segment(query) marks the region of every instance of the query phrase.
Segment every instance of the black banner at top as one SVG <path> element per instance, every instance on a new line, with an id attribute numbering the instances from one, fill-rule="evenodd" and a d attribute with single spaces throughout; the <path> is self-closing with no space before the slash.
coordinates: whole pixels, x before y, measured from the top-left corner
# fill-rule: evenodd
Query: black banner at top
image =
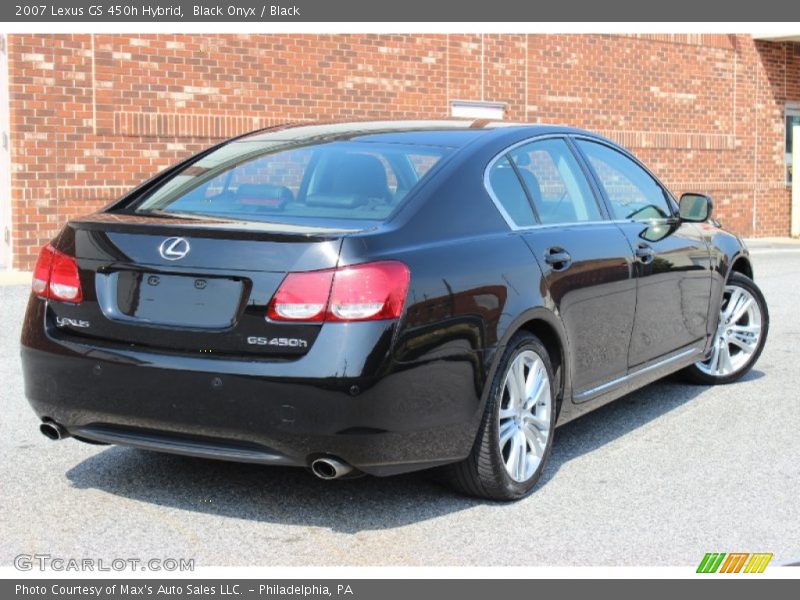
<path id="1" fill-rule="evenodd" d="M 563 1 L 527 0 L 494 0 L 483 2 L 456 0 L 404 0 L 400 3 L 372 0 L 79 0 L 11 0 L 0 4 L 0 19 L 4 22 L 52 23 L 65 22 L 207 22 L 219 21 L 260 23 L 269 22 L 670 22 L 787 22 L 800 21 L 800 3 L 784 0 L 731 0 L 723 1 L 672 0 L 668 2 L 644 2 L 640 0 L 569 0 Z"/>

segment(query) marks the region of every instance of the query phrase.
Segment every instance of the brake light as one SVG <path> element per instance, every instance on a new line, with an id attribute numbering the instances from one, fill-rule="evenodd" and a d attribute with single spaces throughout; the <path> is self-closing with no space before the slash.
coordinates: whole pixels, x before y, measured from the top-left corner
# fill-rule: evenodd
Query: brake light
<path id="1" fill-rule="evenodd" d="M 82 292 L 76 259 L 54 249 L 50 244 L 41 249 L 34 271 L 32 282 L 32 289 L 34 293 L 43 298 L 79 303 L 82 301 Z"/>
<path id="2" fill-rule="evenodd" d="M 41 249 L 34 269 L 32 281 L 32 291 L 39 296 L 46 298 L 54 251 L 50 245 L 46 245 Z"/>
<path id="3" fill-rule="evenodd" d="M 303 321 L 322 322 L 324 318 L 330 292 L 334 270 L 329 270 L 322 271 L 299 273 L 290 273 L 284 280 L 275 294 L 268 308 L 268 315 L 270 319 L 278 321 Z"/>
<path id="4" fill-rule="evenodd" d="M 341 322 L 392 319 L 401 317 L 410 278 L 409 269 L 402 263 L 394 261 L 383 261 L 327 270 L 302 273 L 290 273 L 284 280 L 268 306 L 268 315 L 271 320 L 312 322 L 333 321 Z"/>
<path id="5" fill-rule="evenodd" d="M 409 283 L 409 270 L 403 263 L 391 261 L 386 261 L 352 266 L 338 269 L 335 274 L 329 304 L 327 320 L 338 321 L 393 319 L 401 316 Z"/>

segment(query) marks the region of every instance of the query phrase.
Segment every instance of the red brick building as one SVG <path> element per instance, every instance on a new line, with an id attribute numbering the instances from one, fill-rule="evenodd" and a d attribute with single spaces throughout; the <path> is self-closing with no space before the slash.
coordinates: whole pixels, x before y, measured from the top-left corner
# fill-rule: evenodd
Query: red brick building
<path id="1" fill-rule="evenodd" d="M 789 235 L 791 191 L 787 185 L 787 123 L 800 112 L 800 42 L 755 40 L 746 35 L 316 35 L 8 35 L 4 41 L 8 76 L 2 76 L 0 94 L 7 93 L 8 150 L 0 182 L 0 225 L 8 232 L 0 262 L 29 270 L 40 247 L 72 216 L 99 208 L 158 170 L 222 138 L 278 122 L 328 119 L 439 118 L 450 115 L 453 99 L 505 102 L 505 120 L 564 123 L 599 131 L 631 148 L 677 193 L 689 190 L 710 193 L 716 200 L 716 214 L 727 228 L 748 236 Z"/>

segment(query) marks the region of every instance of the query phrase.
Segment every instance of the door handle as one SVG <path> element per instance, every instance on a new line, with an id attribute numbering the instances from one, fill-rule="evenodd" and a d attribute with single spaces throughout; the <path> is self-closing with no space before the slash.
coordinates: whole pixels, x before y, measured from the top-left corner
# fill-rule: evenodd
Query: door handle
<path id="1" fill-rule="evenodd" d="M 558 247 L 551 247 L 545 251 L 544 261 L 549 265 L 551 265 L 554 271 L 563 271 L 567 269 L 571 266 L 572 260 L 571 255 L 562 248 Z"/>
<path id="2" fill-rule="evenodd" d="M 645 243 L 640 243 L 637 247 L 635 254 L 637 259 L 643 264 L 649 264 L 653 262 L 655 258 L 656 254 L 655 250 L 652 247 Z"/>

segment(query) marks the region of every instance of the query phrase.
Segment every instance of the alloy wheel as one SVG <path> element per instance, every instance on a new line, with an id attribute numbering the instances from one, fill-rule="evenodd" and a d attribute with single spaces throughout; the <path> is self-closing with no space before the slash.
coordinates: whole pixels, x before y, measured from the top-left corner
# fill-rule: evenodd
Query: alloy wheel
<path id="1" fill-rule="evenodd" d="M 728 376 L 744 368 L 753 354 L 758 350 L 762 333 L 762 316 L 760 306 L 754 295 L 745 288 L 735 285 L 729 285 L 725 288 L 719 321 L 710 353 L 706 360 L 696 363 L 697 368 L 708 375 L 718 377 Z"/>
<path id="2" fill-rule="evenodd" d="M 534 351 L 526 350 L 515 357 L 505 377 L 498 416 L 499 438 L 499 447 L 507 473 L 514 481 L 523 482 L 533 476 L 542 460 L 546 450 L 550 429 L 552 402 L 550 380 L 543 361 Z"/>

